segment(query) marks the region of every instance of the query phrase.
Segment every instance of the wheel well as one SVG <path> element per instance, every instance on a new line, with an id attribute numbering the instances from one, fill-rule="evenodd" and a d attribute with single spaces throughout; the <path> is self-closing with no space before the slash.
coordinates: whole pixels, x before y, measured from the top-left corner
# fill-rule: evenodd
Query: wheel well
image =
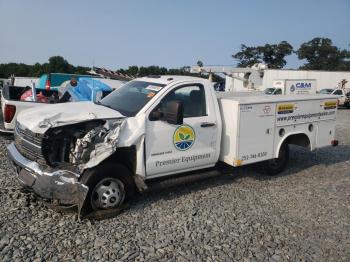
<path id="1" fill-rule="evenodd" d="M 117 148 L 116 152 L 110 156 L 100 164 L 100 165 L 104 163 L 119 163 L 123 165 L 134 175 L 136 171 L 136 149 L 135 145 L 130 147 L 125 147 Z"/>
<path id="2" fill-rule="evenodd" d="M 295 145 L 307 148 L 313 151 L 312 146 L 309 138 L 306 134 L 302 133 L 298 133 L 296 134 L 291 134 L 281 141 L 278 147 L 278 150 L 275 151 L 275 156 L 277 159 L 281 146 L 286 143 Z"/>
<path id="3" fill-rule="evenodd" d="M 309 137 L 305 134 L 301 133 L 297 134 L 294 134 L 289 136 L 285 139 L 283 143 L 286 142 L 289 144 L 292 144 L 300 146 L 311 149 L 311 145 Z"/>

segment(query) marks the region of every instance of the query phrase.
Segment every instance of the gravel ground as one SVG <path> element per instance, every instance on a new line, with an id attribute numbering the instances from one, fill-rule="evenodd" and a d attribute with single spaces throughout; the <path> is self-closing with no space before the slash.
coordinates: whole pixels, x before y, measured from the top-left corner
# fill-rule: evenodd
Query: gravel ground
<path id="1" fill-rule="evenodd" d="M 311 153 L 299 148 L 292 148 L 289 168 L 282 174 L 274 178 L 258 175 L 252 167 L 246 167 L 234 170 L 228 174 L 207 173 L 160 184 L 154 189 L 137 197 L 128 209 L 117 217 L 100 221 L 83 220 L 79 221 L 76 214 L 52 210 L 30 193 L 21 191 L 6 160 L 5 145 L 10 140 L 0 137 L 0 261 L 7 261 L 56 261 L 75 260 L 184 261 L 350 261 L 350 110 L 339 110 L 336 136 L 341 144 L 337 147 L 324 149 Z"/>

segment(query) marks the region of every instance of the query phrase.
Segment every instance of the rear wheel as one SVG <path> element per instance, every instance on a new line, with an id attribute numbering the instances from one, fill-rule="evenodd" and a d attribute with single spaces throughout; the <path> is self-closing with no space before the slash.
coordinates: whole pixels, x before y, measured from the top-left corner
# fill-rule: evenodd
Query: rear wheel
<path id="1" fill-rule="evenodd" d="M 81 179 L 81 182 L 89 187 L 89 190 L 84 203 L 82 210 L 85 215 L 93 211 L 112 209 L 117 209 L 121 207 L 124 202 L 131 198 L 134 193 L 135 188 L 134 185 L 131 172 L 124 166 L 120 164 L 103 164 L 102 166 L 98 166 L 93 169 L 86 171 L 86 172 Z"/>
<path id="2" fill-rule="evenodd" d="M 264 161 L 259 165 L 260 169 L 259 172 L 260 172 L 266 175 L 276 175 L 283 171 L 286 167 L 289 159 L 289 145 L 285 142 L 281 147 L 280 149 L 278 158 L 276 158 Z"/>

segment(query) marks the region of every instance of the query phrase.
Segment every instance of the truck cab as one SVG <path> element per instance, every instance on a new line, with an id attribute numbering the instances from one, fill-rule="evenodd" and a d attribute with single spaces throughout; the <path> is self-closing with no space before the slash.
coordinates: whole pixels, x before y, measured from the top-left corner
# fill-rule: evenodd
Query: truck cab
<path id="1" fill-rule="evenodd" d="M 58 104 L 47 107 L 45 111 L 37 108 L 19 114 L 15 130 L 15 142 L 9 146 L 9 153 L 23 184 L 31 186 L 39 195 L 51 199 L 53 194 L 64 203 L 76 203 L 92 192 L 88 190 L 92 183 L 96 186 L 95 179 L 100 176 L 88 175 L 92 173 L 100 173 L 101 166 L 109 166 L 116 162 L 123 162 L 122 173 L 131 174 L 123 178 L 125 183 L 134 185 L 133 180 L 143 183 L 147 179 L 214 166 L 218 160 L 220 152 L 221 120 L 214 89 L 208 80 L 182 76 L 166 76 L 141 78 L 128 83 L 101 100 L 98 104 L 87 102 L 72 103 L 68 106 Z M 74 184 L 68 183 L 58 188 L 54 186 L 57 182 L 67 181 L 68 177 L 74 180 Z M 101 200 L 98 204 L 87 203 L 90 210 L 101 206 Z M 112 198 L 117 202 L 121 202 L 122 198 Z M 116 186 L 113 191 L 119 192 Z M 91 181 L 90 176 L 96 177 Z M 112 185 L 118 185 L 117 181 Z"/>

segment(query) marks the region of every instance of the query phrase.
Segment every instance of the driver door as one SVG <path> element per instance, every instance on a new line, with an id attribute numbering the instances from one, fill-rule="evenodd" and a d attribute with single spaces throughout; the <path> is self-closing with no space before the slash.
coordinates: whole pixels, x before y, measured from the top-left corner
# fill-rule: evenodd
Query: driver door
<path id="1" fill-rule="evenodd" d="M 180 86 L 167 93 L 156 107 L 151 111 L 158 110 L 162 111 L 166 104 L 172 101 L 180 101 L 183 106 L 184 117 L 182 125 L 174 125 L 162 120 L 153 121 L 148 118 L 146 121 L 146 136 L 145 141 L 146 163 L 146 171 L 147 177 L 156 177 L 179 172 L 183 172 L 206 167 L 212 166 L 216 163 L 216 158 L 218 133 L 216 123 L 216 117 L 211 103 L 209 103 L 206 95 L 204 86 L 201 84 L 189 84 Z"/>

